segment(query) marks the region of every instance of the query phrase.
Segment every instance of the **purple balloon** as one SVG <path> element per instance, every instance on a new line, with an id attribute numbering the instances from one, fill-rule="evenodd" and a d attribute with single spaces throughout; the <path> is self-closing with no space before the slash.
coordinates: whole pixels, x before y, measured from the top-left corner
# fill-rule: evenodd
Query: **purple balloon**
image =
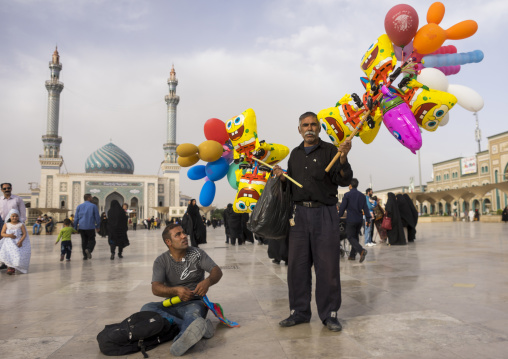
<path id="1" fill-rule="evenodd" d="M 410 57 L 413 52 L 413 42 L 411 41 L 410 43 L 403 47 L 404 48 L 394 45 L 394 52 L 397 59 L 397 60 L 401 61 L 405 61 Z"/>
<path id="2" fill-rule="evenodd" d="M 421 148 L 422 142 L 421 133 L 414 115 L 409 107 L 401 98 L 396 95 L 391 93 L 384 85 L 382 91 L 384 95 L 381 105 L 383 112 L 383 122 L 392 135 L 405 147 L 415 154 L 417 150 Z"/>

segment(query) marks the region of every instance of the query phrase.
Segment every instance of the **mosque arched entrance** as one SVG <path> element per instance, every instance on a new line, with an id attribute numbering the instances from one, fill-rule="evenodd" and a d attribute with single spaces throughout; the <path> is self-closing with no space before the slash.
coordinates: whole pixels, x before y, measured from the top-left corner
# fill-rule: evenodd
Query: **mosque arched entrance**
<path id="1" fill-rule="evenodd" d="M 113 192 L 107 196 L 105 202 L 105 206 L 104 211 L 107 213 L 109 210 L 111 206 L 111 202 L 114 200 L 117 200 L 120 204 L 121 206 L 124 202 L 124 197 L 120 194 L 117 192 Z"/>
<path id="2" fill-rule="evenodd" d="M 138 217 L 139 210 L 138 206 L 138 202 L 139 202 L 137 197 L 133 197 L 131 200 L 130 204 L 130 208 Z"/>

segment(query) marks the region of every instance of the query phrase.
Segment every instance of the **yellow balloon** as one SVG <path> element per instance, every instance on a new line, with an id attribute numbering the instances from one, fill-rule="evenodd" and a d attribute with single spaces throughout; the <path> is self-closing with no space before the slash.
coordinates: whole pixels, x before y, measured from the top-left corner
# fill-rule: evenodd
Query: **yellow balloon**
<path id="1" fill-rule="evenodd" d="M 372 80 L 376 83 L 383 82 L 383 75 L 388 76 L 396 66 L 397 59 L 396 59 L 393 46 L 387 34 L 382 34 L 377 40 L 367 51 L 362 59 L 361 66 L 362 71 Z"/>
<path id="2" fill-rule="evenodd" d="M 179 145 L 176 150 L 178 156 L 184 157 L 188 157 L 194 155 L 198 153 L 198 148 L 196 145 L 189 143 L 185 143 L 180 145 Z"/>
<path id="3" fill-rule="evenodd" d="M 199 152 L 199 157 L 204 161 L 209 162 L 213 162 L 217 160 L 221 157 L 223 153 L 223 149 L 222 145 L 218 142 L 211 140 L 209 140 L 202 143 L 198 146 Z"/>
<path id="4" fill-rule="evenodd" d="M 262 157 L 257 157 L 271 165 L 274 165 L 285 158 L 289 153 L 289 148 L 286 146 L 278 144 L 262 142 L 259 147 L 257 151 L 261 150 Z"/>
<path id="5" fill-rule="evenodd" d="M 255 175 L 252 171 L 252 169 L 248 169 L 245 174 L 242 175 L 239 181 L 237 194 L 233 203 L 233 210 L 237 213 L 251 213 L 260 197 L 264 189 L 270 174 L 269 172 L 259 172 Z"/>
<path id="6" fill-rule="evenodd" d="M 194 155 L 186 157 L 178 157 L 177 161 L 180 166 L 183 167 L 189 167 L 197 163 L 199 160 L 200 159 L 198 155 L 196 154 L 194 154 Z"/>

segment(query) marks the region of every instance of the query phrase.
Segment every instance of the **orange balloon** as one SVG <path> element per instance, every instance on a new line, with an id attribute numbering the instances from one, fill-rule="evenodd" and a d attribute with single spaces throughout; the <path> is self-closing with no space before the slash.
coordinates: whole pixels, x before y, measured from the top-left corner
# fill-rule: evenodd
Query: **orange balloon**
<path id="1" fill-rule="evenodd" d="M 434 2 L 429 8 L 427 14 L 427 23 L 441 24 L 440 23 L 444 17 L 445 11 L 445 5 L 440 2 Z"/>
<path id="2" fill-rule="evenodd" d="M 446 30 L 446 36 L 448 39 L 457 40 L 466 38 L 471 36 L 475 34 L 478 28 L 478 24 L 472 20 L 466 20 L 457 24 Z"/>
<path id="3" fill-rule="evenodd" d="M 222 145 L 218 142 L 211 140 L 207 140 L 209 141 L 205 141 L 198 146 L 199 152 L 199 157 L 204 161 L 209 162 L 213 162 L 217 160 L 221 157 L 223 153 L 223 149 Z"/>
<path id="4" fill-rule="evenodd" d="M 413 43 L 413 47 L 418 53 L 423 54 L 428 54 L 438 50 L 447 38 L 447 32 L 438 25 L 434 23 L 429 23 L 431 24 L 424 25 L 417 33 L 414 38 Z"/>

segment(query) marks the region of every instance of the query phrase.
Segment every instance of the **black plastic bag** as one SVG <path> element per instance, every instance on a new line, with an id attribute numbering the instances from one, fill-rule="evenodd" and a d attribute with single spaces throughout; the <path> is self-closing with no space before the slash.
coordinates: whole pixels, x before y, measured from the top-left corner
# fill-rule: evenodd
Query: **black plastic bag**
<path id="1" fill-rule="evenodd" d="M 289 232 L 289 220 L 291 212 L 291 197 L 288 185 L 284 192 L 283 184 L 279 177 L 270 177 L 253 211 L 247 224 L 248 229 L 258 236 L 270 239 L 284 240 Z"/>

